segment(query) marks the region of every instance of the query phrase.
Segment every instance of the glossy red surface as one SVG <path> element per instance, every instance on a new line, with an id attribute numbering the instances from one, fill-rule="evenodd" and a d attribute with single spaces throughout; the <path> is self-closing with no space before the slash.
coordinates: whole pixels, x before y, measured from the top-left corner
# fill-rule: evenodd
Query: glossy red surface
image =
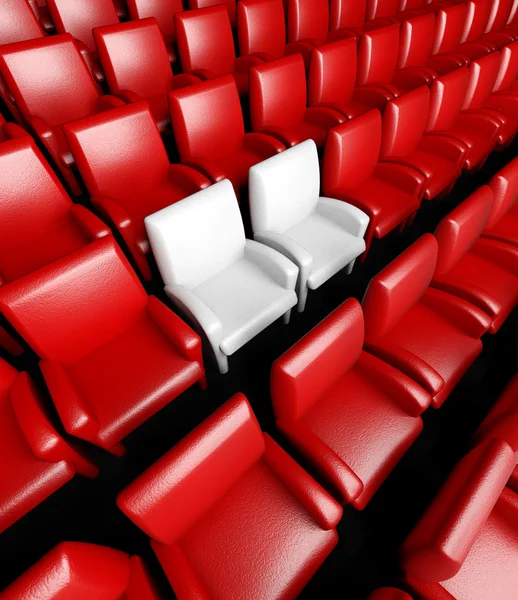
<path id="1" fill-rule="evenodd" d="M 176 52 L 173 45 L 176 41 L 176 36 L 174 18 L 175 13 L 183 11 L 183 5 L 182 0 L 126 0 L 127 5 L 130 18 L 134 21 L 140 19 L 144 19 L 154 17 L 157 21 L 168 49 L 169 57 L 174 63 L 176 59 Z"/>
<path id="2" fill-rule="evenodd" d="M 489 184 L 493 192 L 493 200 L 491 213 L 482 234 L 485 237 L 518 246 L 518 213 L 516 202 L 518 199 L 518 159 L 515 158 L 497 174 L 493 177 Z"/>
<path id="3" fill-rule="evenodd" d="M 0 22 L 2 26 L 0 30 L 0 44 L 5 44 L 18 42 L 42 37 L 45 35 L 33 11 L 26 0 L 4 0 L 0 5 Z"/>

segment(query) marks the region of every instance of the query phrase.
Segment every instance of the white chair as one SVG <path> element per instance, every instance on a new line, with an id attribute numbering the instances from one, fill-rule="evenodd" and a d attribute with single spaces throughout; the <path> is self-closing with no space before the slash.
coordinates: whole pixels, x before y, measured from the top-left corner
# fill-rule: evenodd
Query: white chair
<path id="1" fill-rule="evenodd" d="M 246 239 L 238 204 L 232 184 L 228 180 L 224 180 L 145 218 L 146 228 L 154 255 L 165 285 L 165 291 L 170 299 L 208 339 L 221 373 L 228 372 L 228 357 L 281 316 L 288 322 L 291 310 L 297 303 L 295 288 L 299 269 L 280 253 L 255 241 Z"/>
<path id="2" fill-rule="evenodd" d="M 316 289 L 343 268 L 348 266 L 347 273 L 351 272 L 356 258 L 366 251 L 364 237 L 370 218 L 359 209 L 343 201 L 320 197 L 320 170 L 316 145 L 312 140 L 308 140 L 252 167 L 249 176 L 249 189 L 251 220 L 255 240 L 267 245 L 285 255 L 299 267 L 299 277 L 297 287 L 298 311 L 302 312 L 305 307 L 308 289 Z"/>

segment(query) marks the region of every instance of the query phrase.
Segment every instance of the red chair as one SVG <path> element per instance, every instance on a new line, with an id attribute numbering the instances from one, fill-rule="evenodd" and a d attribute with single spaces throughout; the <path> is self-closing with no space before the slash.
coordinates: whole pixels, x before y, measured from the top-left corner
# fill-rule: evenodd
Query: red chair
<path id="1" fill-rule="evenodd" d="M 23 353 L 24 349 L 13 336 L 12 336 L 6 331 L 4 327 L 0 326 L 0 348 L 5 350 L 9 353 L 14 356 L 19 356 Z"/>
<path id="2" fill-rule="evenodd" d="M 7 123 L 0 113 L 0 144 L 9 140 L 15 139 L 28 136 L 27 132 L 15 123 Z M 0 145 L 0 150 L 2 147 Z"/>
<path id="3" fill-rule="evenodd" d="M 210 181 L 196 171 L 185 166 L 170 164 L 161 138 L 147 105 L 143 102 L 126 106 L 101 115 L 77 121 L 64 127 L 66 137 L 91 196 L 91 202 L 105 219 L 116 227 L 126 244 L 143 277 L 151 280 L 151 272 L 147 259 L 151 251 L 144 224 L 145 217 L 210 185 Z"/>
<path id="4" fill-rule="evenodd" d="M 58 33 L 70 33 L 82 46 L 82 53 L 96 81 L 102 82 L 105 78 L 99 66 L 97 52 L 93 36 L 93 29 L 100 26 L 111 25 L 119 23 L 119 17 L 112 0 L 73 0 L 47 0 L 47 6 Z"/>
<path id="5" fill-rule="evenodd" d="M 104 238 L 12 283 L 0 287 L 0 308 L 6 317 L 41 359 L 40 367 L 66 431 L 120 456 L 124 451 L 121 440 L 195 382 L 205 385 L 205 379 L 200 338 L 178 317 L 153 296 L 148 296 L 134 272 L 112 238 Z"/>
<path id="6" fill-rule="evenodd" d="M 516 15 L 516 3 L 512 0 L 499 0 L 494 3 L 492 12 L 486 30 L 486 34 L 482 37 L 482 41 L 486 42 L 500 48 L 518 39 L 518 29 L 515 23 L 508 25 L 509 21 Z"/>
<path id="7" fill-rule="evenodd" d="M 406 593 L 400 590 L 393 588 L 380 588 L 374 592 L 369 596 L 368 600 L 412 600 L 412 598 Z"/>
<path id="8" fill-rule="evenodd" d="M 345 120 L 344 116 L 332 109 L 319 107 L 307 107 L 306 77 L 303 59 L 300 55 L 294 55 L 252 68 L 250 75 L 250 108 L 252 129 L 257 132 L 266 133 L 278 138 L 286 146 L 291 147 L 307 139 L 312 139 L 320 149 L 324 146 L 328 131 Z"/>
<path id="9" fill-rule="evenodd" d="M 254 56 L 242 56 L 236 59 L 232 31 L 226 7 L 218 5 L 198 10 L 192 10 L 175 14 L 175 20 L 179 55 L 184 73 L 190 73 L 204 80 L 230 74 L 234 77 L 240 96 L 246 96 L 248 92 L 249 71 L 253 66 L 264 62 L 261 58 Z"/>
<path id="10" fill-rule="evenodd" d="M 182 0 L 126 0 L 130 19 L 135 20 L 144 19 L 154 17 L 157 21 L 165 43 L 168 53 L 168 57 L 171 63 L 175 63 L 177 59 L 176 48 L 176 35 L 174 17 L 175 13 L 184 11 Z"/>
<path id="11" fill-rule="evenodd" d="M 302 54 L 306 64 L 309 63 L 309 58 L 313 45 L 305 42 L 286 43 L 286 30 L 284 10 L 282 0 L 240 0 L 237 5 L 237 14 L 239 47 L 241 56 L 256 56 L 264 61 L 268 61 L 280 58 L 286 55 L 298 53 Z"/>
<path id="12" fill-rule="evenodd" d="M 432 135 L 425 133 L 430 109 L 430 90 L 425 87 L 420 87 L 389 102 L 383 114 L 383 132 L 380 159 L 389 162 L 408 166 L 425 177 L 423 197 L 428 200 L 440 197 L 451 189 L 459 176 L 465 163 L 468 148 L 454 138 L 433 133 Z"/>
<path id="13" fill-rule="evenodd" d="M 54 24 L 51 18 L 46 4 L 46 0 L 27 0 L 30 6 L 37 18 L 45 32 L 50 33 L 54 32 Z"/>
<path id="14" fill-rule="evenodd" d="M 322 184 L 323 192 L 326 197 L 341 199 L 354 205 L 369 215 L 370 221 L 365 237 L 367 254 L 374 237 L 380 239 L 397 227 L 404 224 L 419 208 L 425 178 L 418 172 L 405 166 L 383 162 L 378 162 L 380 153 L 382 129 L 379 111 L 372 110 L 332 130 L 329 134 L 324 154 Z"/>
<path id="15" fill-rule="evenodd" d="M 199 82 L 198 78 L 192 75 L 184 74 L 173 76 L 163 37 L 154 18 L 94 29 L 94 38 L 110 92 L 128 102 L 137 102 L 145 98 L 148 103 L 158 129 L 163 133 L 171 129 L 168 101 L 168 92 Z"/>
<path id="16" fill-rule="evenodd" d="M 474 439 L 477 444 L 496 438 L 503 440 L 512 448 L 515 454 L 515 467 L 509 480 L 507 486 L 518 494 L 518 373 L 511 380 L 477 431 Z"/>
<path id="17" fill-rule="evenodd" d="M 125 105 L 123 101 L 112 96 L 102 96 L 91 76 L 71 36 L 67 34 L 7 45 L 0 48 L 0 73 L 7 85 L 8 93 L 8 104 L 15 106 L 26 123 L 50 153 L 74 195 L 81 194 L 81 188 L 72 169 L 74 161 L 62 130 L 63 124 L 119 106 Z M 15 101 L 9 103 L 9 97 Z"/>
<path id="18" fill-rule="evenodd" d="M 0 600 L 21 600 L 32 596 L 41 600 L 65 600 L 69 598 L 89 598 L 97 600 L 119 600 L 123 598 L 130 600 L 159 600 L 160 596 L 142 560 L 137 556 L 130 557 L 125 553 L 102 546 L 78 542 L 61 542 L 3 591 L 0 595 Z"/>
<path id="19" fill-rule="evenodd" d="M 514 42 L 504 47 L 500 52 L 501 58 L 500 68 L 493 90 L 494 93 L 502 93 L 506 95 L 509 93 L 514 94 L 518 93 L 515 91 L 518 87 L 518 42 Z"/>
<path id="20" fill-rule="evenodd" d="M 245 190 L 248 184 L 248 172 L 250 167 L 284 150 L 285 146 L 273 137 L 259 133 L 245 133 L 238 92 L 232 76 L 226 76 L 170 93 L 171 116 L 176 140 L 182 162 L 197 169 L 214 183 L 227 179 L 231 181 L 238 196 Z"/>
<path id="21" fill-rule="evenodd" d="M 518 160 L 516 157 L 505 167 L 493 177 L 489 184 L 493 192 L 493 201 L 491 213 L 483 231 L 481 236 L 491 239 L 510 244 L 514 246 L 518 246 L 518 206 L 515 204 L 518 199 Z"/>
<path id="22" fill-rule="evenodd" d="M 26 0 L 4 0 L 0 4 L 0 23 L 2 23 L 0 30 L 0 45 L 7 44 L 44 37 L 45 35 L 35 14 Z"/>
<path id="23" fill-rule="evenodd" d="M 296 597 L 337 543 L 336 525 L 342 516 L 342 508 L 271 438 L 262 432 L 247 400 L 242 394 L 238 393 L 118 495 L 117 504 L 126 515 L 152 539 L 151 544 L 178 598 L 196 597 L 217 600 L 247 598 L 256 591 L 264 598 L 292 599 Z"/>
<path id="24" fill-rule="evenodd" d="M 441 221 L 434 234 L 438 242 L 439 251 L 436 269 L 432 281 L 433 287 L 458 296 L 477 307 L 489 316 L 491 323 L 490 332 L 495 333 L 518 303 L 518 248 L 512 248 L 501 242 L 492 240 L 478 240 L 486 225 L 493 206 L 493 192 L 488 186 L 482 186 Z"/>
<path id="25" fill-rule="evenodd" d="M 424 600 L 448 599 L 452 598 L 514 600 L 518 583 L 518 495 L 505 487 L 515 465 L 515 455 L 511 448 L 500 440 L 495 439 L 479 446 L 460 461 L 437 496 L 402 547 L 403 565 L 411 591 Z"/>
<path id="26" fill-rule="evenodd" d="M 366 18 L 368 21 L 381 18 L 395 17 L 400 10 L 401 0 L 367 0 L 366 5 Z"/>
<path id="27" fill-rule="evenodd" d="M 435 272 L 438 256 L 438 243 L 431 234 L 425 234 L 370 281 L 362 303 L 365 320 L 365 349 L 398 369 L 413 379 L 432 395 L 432 407 L 439 408 L 475 359 L 482 350 L 481 336 L 489 329 L 492 320 L 484 312 L 462 299 L 429 287 Z"/>
<path id="28" fill-rule="evenodd" d="M 423 429 L 421 414 L 431 403 L 431 396 L 405 375 L 363 350 L 364 328 L 362 309 L 356 300 L 350 298 L 272 364 L 271 393 L 278 428 L 302 454 L 338 492 L 341 503 L 351 503 L 357 509 L 363 509 Z"/>
<path id="29" fill-rule="evenodd" d="M 46 414 L 38 391 L 27 373 L 19 373 L 0 358 L 0 467 L 2 474 L 0 485 L 0 532 L 4 531 L 73 478 L 76 473 L 92 478 L 98 474 L 97 468 L 68 444 L 55 430 Z M 27 596 L 6 596 L 0 592 L 0 599 L 21 598 Z"/>
<path id="30" fill-rule="evenodd" d="M 85 246 L 97 239 L 111 235 L 109 228 L 83 206 L 73 204 L 56 176 L 46 162 L 30 136 L 25 136 L 0 145 L 0 171 L 4 174 L 0 180 L 0 285 L 13 281 Z"/>
<path id="31" fill-rule="evenodd" d="M 189 5 L 191 9 L 201 9 L 218 5 L 220 5 L 226 8 L 232 28 L 236 25 L 236 10 L 237 0 L 189 0 Z"/>

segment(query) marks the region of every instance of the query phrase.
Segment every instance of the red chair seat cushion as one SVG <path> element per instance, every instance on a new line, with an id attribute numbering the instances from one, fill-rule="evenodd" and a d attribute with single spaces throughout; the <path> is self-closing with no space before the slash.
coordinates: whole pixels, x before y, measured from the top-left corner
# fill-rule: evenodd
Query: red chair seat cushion
<path id="1" fill-rule="evenodd" d="M 492 228 L 484 230 L 484 236 L 501 240 L 518 246 L 518 213 L 507 212 Z"/>

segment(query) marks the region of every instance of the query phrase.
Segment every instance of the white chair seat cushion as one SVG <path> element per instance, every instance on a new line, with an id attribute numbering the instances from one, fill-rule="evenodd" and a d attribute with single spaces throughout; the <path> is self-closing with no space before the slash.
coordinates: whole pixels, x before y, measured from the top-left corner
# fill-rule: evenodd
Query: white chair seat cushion
<path id="1" fill-rule="evenodd" d="M 215 314 L 223 324 L 223 339 L 220 344 L 221 350 L 227 355 L 231 355 L 272 323 L 291 309 L 297 302 L 296 291 L 284 289 L 255 264 L 246 258 L 242 258 L 198 286 L 193 291 Z"/>
<path id="2" fill-rule="evenodd" d="M 316 289 L 331 277 L 359 256 L 365 249 L 365 243 L 363 238 L 355 237 L 334 222 L 316 213 L 314 213 L 282 233 L 286 236 L 296 242 L 306 250 L 313 258 L 313 265 L 311 273 L 308 279 L 308 288 Z"/>

